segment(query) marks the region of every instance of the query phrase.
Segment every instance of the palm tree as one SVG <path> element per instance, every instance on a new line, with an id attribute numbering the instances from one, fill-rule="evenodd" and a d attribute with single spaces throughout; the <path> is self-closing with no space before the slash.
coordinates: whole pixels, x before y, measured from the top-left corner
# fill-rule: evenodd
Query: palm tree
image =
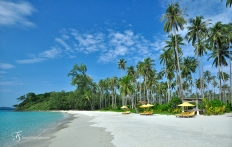
<path id="1" fill-rule="evenodd" d="M 197 60 L 193 57 L 184 57 L 183 60 L 182 64 L 181 62 L 181 66 L 182 72 L 181 73 L 183 78 L 188 78 L 186 77 L 191 76 L 191 73 L 195 73 L 197 66 Z"/>
<path id="2" fill-rule="evenodd" d="M 190 85 L 189 84 L 186 79 L 184 82 L 183 80 L 183 90 L 186 91 L 188 90 Z M 187 94 L 186 93 L 186 95 L 187 95 Z"/>
<path id="3" fill-rule="evenodd" d="M 226 81 L 227 82 L 229 78 L 229 74 L 228 74 L 224 72 L 221 72 L 217 74 L 219 75 L 217 76 L 222 77 L 223 83 L 222 88 L 224 96 L 223 101 L 226 102 L 226 99 L 225 90 L 224 88 L 223 90 L 223 85 L 224 87 L 225 88 L 224 84 L 225 86 L 226 85 Z"/>
<path id="4" fill-rule="evenodd" d="M 146 58 L 145 57 L 143 66 L 145 78 L 145 87 L 147 98 L 147 102 L 149 103 L 148 93 L 147 82 L 148 78 L 152 72 L 152 68 L 155 64 L 153 59 L 149 58 Z"/>
<path id="5" fill-rule="evenodd" d="M 218 82 L 216 80 L 217 77 L 216 76 L 212 76 L 213 82 L 212 80 L 212 85 L 214 89 L 214 94 L 213 98 L 215 99 L 215 89 L 218 85 Z"/>
<path id="6" fill-rule="evenodd" d="M 116 104 L 116 88 L 114 87 L 116 87 L 118 83 L 118 79 L 115 75 L 113 78 L 109 79 L 109 86 L 111 90 L 112 100 L 112 106 L 113 108 Z"/>
<path id="7" fill-rule="evenodd" d="M 172 3 L 174 4 L 169 4 L 168 8 L 166 9 L 166 13 L 162 15 L 161 20 L 161 21 L 166 20 L 164 24 L 164 31 L 168 33 L 172 32 L 173 31 L 175 38 L 175 51 L 177 62 L 177 68 L 178 66 L 177 75 L 179 76 L 180 82 L 180 90 L 182 94 L 182 80 L 180 72 L 179 55 L 178 50 L 177 37 L 176 33 L 178 30 L 179 29 L 183 30 L 184 29 L 183 25 L 186 24 L 186 20 L 184 19 L 183 15 L 187 15 L 183 13 L 186 11 L 184 9 L 179 9 L 179 4 L 177 3 Z"/>
<path id="8" fill-rule="evenodd" d="M 134 90 L 132 94 L 134 96 L 137 94 L 135 92 L 137 89 L 136 83 L 136 79 L 138 78 L 138 75 L 135 70 L 134 66 L 129 66 L 127 69 L 127 75 L 131 77 L 131 81 L 133 84 L 133 86 L 136 87 L 136 88 L 134 88 Z"/>
<path id="9" fill-rule="evenodd" d="M 152 102 L 154 102 L 153 93 L 154 95 L 155 87 L 159 86 L 158 85 L 158 80 L 157 71 L 154 69 L 153 68 L 148 77 L 147 84 L 147 92 L 148 90 L 147 94 L 150 90 L 150 96 L 152 100 L 153 98 Z M 148 103 L 150 103 L 150 100 L 148 99 L 149 100 Z"/>
<path id="10" fill-rule="evenodd" d="M 126 61 L 124 59 L 120 59 L 120 61 L 116 64 L 118 64 L 118 68 L 121 69 L 121 78 L 122 76 L 122 70 L 125 70 L 126 66 Z"/>
<path id="11" fill-rule="evenodd" d="M 211 72 L 207 70 L 208 71 L 205 71 L 203 75 L 205 77 L 203 78 L 207 80 L 206 81 L 208 84 L 207 88 L 208 94 L 209 92 L 209 85 L 211 82 L 212 81 Z M 210 97 L 209 98 L 210 100 Z"/>
<path id="12" fill-rule="evenodd" d="M 226 42 L 227 42 L 229 47 L 230 47 L 230 43 L 232 43 L 232 23 L 227 23 L 229 24 L 225 25 L 223 33 L 226 37 Z M 230 91 L 231 105 L 232 107 L 232 91 L 231 93 L 232 89 L 232 83 L 231 72 L 232 74 L 231 67 L 231 56 L 229 59 L 230 72 L 229 77 L 230 75 Z M 231 55 L 230 50 L 229 48 L 229 57 Z"/>
<path id="13" fill-rule="evenodd" d="M 138 62 L 137 66 L 136 64 L 137 72 L 138 76 L 139 76 L 138 80 L 140 84 L 140 93 L 139 91 L 140 95 L 140 102 L 142 99 L 142 81 L 140 81 L 141 79 L 145 80 L 144 76 L 145 78 L 144 68 L 143 70 L 144 66 L 143 64 L 145 63 L 141 62 Z"/>
<path id="14" fill-rule="evenodd" d="M 227 0 L 226 3 L 226 7 L 229 6 L 231 7 L 232 3 L 232 0 Z M 222 1 L 223 0 L 221 0 L 221 1 Z"/>
<path id="15" fill-rule="evenodd" d="M 127 75 L 128 76 L 125 76 L 121 78 L 120 78 L 119 82 L 120 88 L 119 90 L 123 97 L 126 98 L 130 98 L 131 100 L 132 106 L 136 109 L 136 113 L 138 113 L 137 108 L 135 106 L 134 102 L 134 98 L 135 97 L 131 96 L 132 91 L 133 93 L 134 88 L 132 84 L 131 83 L 131 77 Z M 125 105 L 125 104 L 126 103 L 122 104 Z"/>
<path id="16" fill-rule="evenodd" d="M 168 63 L 170 63 L 172 59 L 172 55 L 170 51 L 163 49 L 162 48 L 163 53 L 161 54 L 160 55 L 160 64 L 163 64 L 165 67 L 165 72 L 167 83 L 168 89 L 167 87 L 168 91 L 168 103 L 170 100 L 170 80 L 168 78 L 168 73 L 167 69 Z"/>
<path id="17" fill-rule="evenodd" d="M 129 66 L 127 69 L 127 75 L 132 76 L 130 77 L 135 77 L 136 72 L 135 71 L 134 66 Z"/>
<path id="18" fill-rule="evenodd" d="M 197 66 L 197 60 L 193 57 L 184 57 L 183 60 L 183 62 L 181 62 L 181 68 L 182 72 L 181 73 L 183 78 L 185 78 L 185 79 L 189 76 L 191 76 L 191 73 L 195 73 Z M 183 85 L 184 87 L 184 84 Z"/>
<path id="19" fill-rule="evenodd" d="M 192 76 L 190 75 L 186 77 L 186 81 L 188 81 L 188 83 L 191 88 L 190 92 L 191 91 L 192 94 L 193 92 L 193 88 L 194 84 L 192 78 Z"/>
<path id="20" fill-rule="evenodd" d="M 207 29 L 207 25 L 210 20 L 203 21 L 203 16 L 196 16 L 196 17 L 194 20 L 193 18 L 189 19 L 190 26 L 186 28 L 188 28 L 188 34 L 187 32 L 186 38 L 188 41 L 189 43 L 190 41 L 192 42 L 192 46 L 195 47 L 195 53 L 198 60 L 198 67 L 199 75 L 199 79 L 202 79 L 201 74 L 200 65 L 200 60 L 198 58 L 199 56 L 203 56 L 203 52 L 204 53 L 206 49 L 203 43 L 202 42 L 206 35 L 208 31 Z M 201 88 L 201 95 L 203 96 L 203 88 Z M 203 86 L 202 80 L 200 82 L 201 87 Z"/>
<path id="21" fill-rule="evenodd" d="M 111 106 L 110 101 L 110 91 L 109 93 L 110 89 L 110 78 L 108 77 L 104 80 L 104 84 L 105 96 L 105 106 L 107 106 L 107 102 L 109 107 Z"/>
<path id="22" fill-rule="evenodd" d="M 179 55 L 177 55 L 175 50 L 177 50 L 178 54 L 180 54 L 180 56 L 183 54 L 181 49 L 180 46 L 182 45 L 186 45 L 183 42 L 183 38 L 178 34 L 175 36 L 173 36 L 172 34 L 167 37 L 171 40 L 169 40 L 165 41 L 166 44 L 167 45 L 163 48 L 169 52 L 169 54 L 171 54 L 175 57 L 170 58 L 171 62 L 174 62 L 174 64 L 172 63 L 167 63 L 168 65 L 173 64 L 176 72 L 176 80 L 179 84 L 179 95 L 181 98 L 181 89 L 182 83 L 180 86 L 181 80 L 182 79 L 178 78 L 178 67 L 177 63 L 179 63 L 180 57 L 179 59 Z"/>
<path id="23" fill-rule="evenodd" d="M 98 83 L 98 87 L 100 92 L 100 100 L 99 105 L 100 103 L 99 107 L 102 108 L 103 106 L 102 107 L 103 101 L 103 94 L 104 84 L 104 80 L 102 79 L 100 79 Z"/>
<path id="24" fill-rule="evenodd" d="M 201 79 L 195 79 L 196 90 L 197 89 L 201 90 L 199 89 L 201 89 L 200 80 Z M 196 96 L 197 94 L 199 92 L 196 92 Z M 198 96 L 197 95 L 197 97 L 198 97 Z"/>
<path id="25" fill-rule="evenodd" d="M 209 56 L 208 61 L 210 58 L 214 58 L 212 66 L 215 65 L 216 67 L 227 66 L 228 66 L 228 64 L 226 60 L 226 58 L 230 58 L 228 47 L 226 44 L 222 44 L 222 46 L 219 50 L 215 49 L 213 51 L 210 55 L 209 53 Z M 223 75 L 221 76 L 219 76 L 220 81 L 220 85 L 219 90 L 220 88 L 220 94 L 221 92 L 221 78 L 222 80 L 224 79 Z M 218 68 L 219 70 L 218 74 L 219 73 L 222 71 L 220 69 L 222 68 Z M 219 64 L 218 62 L 219 60 Z"/>
<path id="26" fill-rule="evenodd" d="M 220 73 L 220 66 L 222 62 L 221 60 L 220 62 L 220 48 L 221 48 L 223 43 L 225 39 L 225 36 L 223 36 L 223 30 L 224 28 L 222 23 L 221 22 L 217 22 L 214 26 L 209 29 L 210 31 L 209 37 L 207 41 L 209 42 L 209 47 L 211 48 L 212 52 L 209 58 L 208 57 L 208 61 L 209 59 L 214 57 L 215 58 L 213 62 L 213 66 L 215 64 L 218 69 L 218 73 Z M 219 97 L 221 100 L 221 81 L 220 79 L 219 93 Z"/>

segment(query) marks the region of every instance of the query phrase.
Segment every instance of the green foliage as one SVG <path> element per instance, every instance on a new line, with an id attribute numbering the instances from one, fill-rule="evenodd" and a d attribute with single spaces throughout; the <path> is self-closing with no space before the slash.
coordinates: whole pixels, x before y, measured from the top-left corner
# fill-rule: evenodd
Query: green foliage
<path id="1" fill-rule="evenodd" d="M 178 97 L 173 97 L 169 103 L 172 110 L 173 110 L 179 107 L 177 106 L 182 103 L 182 100 Z"/>
<path id="2" fill-rule="evenodd" d="M 219 107 L 225 105 L 224 103 L 217 99 L 210 101 L 209 104 L 210 105 L 214 107 Z"/>
<path id="3" fill-rule="evenodd" d="M 228 113 L 232 111 L 232 107 L 230 103 L 229 102 L 226 106 L 225 111 Z"/>
<path id="4" fill-rule="evenodd" d="M 224 114 L 226 110 L 226 105 L 222 102 L 221 101 L 216 99 L 217 100 L 208 101 L 208 100 L 204 98 L 203 100 L 205 108 L 205 111 L 206 115 L 215 115 Z"/>
<path id="5" fill-rule="evenodd" d="M 69 92 L 62 91 L 60 92 L 52 92 L 48 93 L 40 94 L 37 95 L 33 93 L 29 93 L 23 96 L 25 98 L 22 102 L 17 105 L 15 105 L 17 111 L 18 110 L 68 110 L 72 109 L 85 110 L 90 110 L 91 108 L 89 101 L 90 99 L 86 99 L 85 96 L 85 95 L 80 96 L 79 97 L 80 93 L 79 91 L 71 92 L 73 91 Z M 98 103 L 94 103 L 93 106 L 94 107 L 98 108 Z M 91 98 L 91 100 L 94 98 L 96 98 L 96 96 L 92 96 Z"/>
<path id="6" fill-rule="evenodd" d="M 166 112 L 170 113 L 171 111 L 171 109 L 170 104 L 163 104 L 159 105 L 161 104 L 157 104 L 155 105 L 154 105 L 153 109 L 155 113 L 161 113 Z"/>
<path id="7" fill-rule="evenodd" d="M 177 97 L 173 97 L 170 102 L 166 104 L 163 104 L 159 105 L 161 104 L 157 104 L 154 106 L 154 110 L 156 113 L 167 114 L 171 114 L 180 113 L 181 111 L 181 107 L 178 107 L 178 105 L 182 103 L 182 100 L 181 99 Z"/>

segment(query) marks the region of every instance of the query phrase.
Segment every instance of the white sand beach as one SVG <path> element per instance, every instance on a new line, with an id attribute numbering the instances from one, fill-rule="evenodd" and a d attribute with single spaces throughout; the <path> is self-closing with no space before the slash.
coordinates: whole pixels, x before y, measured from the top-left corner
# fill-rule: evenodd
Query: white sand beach
<path id="1" fill-rule="evenodd" d="M 68 127 L 55 132 L 49 142 L 46 146 L 53 147 L 68 147 L 72 146 L 85 147 L 104 147 L 102 146 L 111 147 L 148 147 L 152 146 L 159 147 L 187 147 L 185 146 L 194 147 L 231 147 L 232 143 L 232 113 L 218 116 L 197 116 L 193 118 L 177 118 L 172 115 L 164 115 L 142 116 L 138 114 L 132 114 L 124 115 L 120 113 L 112 112 L 84 111 L 65 111 L 71 114 L 75 114 L 76 117 L 72 122 L 68 124 Z"/>

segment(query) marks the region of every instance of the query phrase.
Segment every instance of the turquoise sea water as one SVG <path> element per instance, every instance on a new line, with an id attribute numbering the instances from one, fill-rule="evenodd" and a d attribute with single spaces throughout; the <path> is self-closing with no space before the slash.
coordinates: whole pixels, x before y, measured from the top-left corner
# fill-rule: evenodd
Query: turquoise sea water
<path id="1" fill-rule="evenodd" d="M 0 111 L 0 147 L 5 147 L 17 143 L 16 141 L 17 141 L 22 141 L 23 137 L 25 138 L 29 137 L 33 137 L 37 136 L 53 126 L 53 127 L 57 125 L 67 118 L 68 116 L 63 113 L 57 112 L 25 112 L 5 111 Z M 19 139 L 19 138 L 15 138 L 17 134 L 18 131 L 20 136 L 20 140 Z"/>

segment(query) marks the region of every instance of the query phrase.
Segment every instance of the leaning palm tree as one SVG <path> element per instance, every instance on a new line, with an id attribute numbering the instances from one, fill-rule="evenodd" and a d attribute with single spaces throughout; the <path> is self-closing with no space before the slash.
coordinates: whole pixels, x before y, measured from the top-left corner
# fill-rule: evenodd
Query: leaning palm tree
<path id="1" fill-rule="evenodd" d="M 175 37 L 175 53 L 177 57 L 177 65 L 178 69 L 177 74 L 178 75 L 180 80 L 180 85 L 179 83 L 181 94 L 182 92 L 182 81 L 180 72 L 179 55 L 177 49 L 177 40 L 176 33 L 179 29 L 183 30 L 184 28 L 184 24 L 186 24 L 186 20 L 184 19 L 184 15 L 187 15 L 183 12 L 185 12 L 185 9 L 180 9 L 178 3 L 172 3 L 174 4 L 169 4 L 168 8 L 166 9 L 166 13 L 162 15 L 161 20 L 161 21 L 166 20 L 164 24 L 164 31 L 168 33 L 173 32 Z"/>
<path id="2" fill-rule="evenodd" d="M 122 70 L 125 70 L 126 66 L 126 61 L 124 59 L 120 59 L 120 61 L 116 64 L 118 64 L 118 68 L 121 69 L 121 78 L 122 76 Z"/>
<path id="3" fill-rule="evenodd" d="M 186 36 L 186 38 L 188 41 L 189 43 L 190 41 L 192 42 L 192 46 L 195 47 L 195 54 L 197 58 L 198 62 L 199 79 L 202 79 L 201 75 L 200 64 L 200 60 L 198 58 L 199 56 L 203 56 L 203 54 L 206 49 L 203 43 L 203 40 L 208 32 L 207 28 L 208 22 L 211 20 L 207 20 L 203 21 L 203 16 L 196 16 L 196 17 L 194 20 L 193 18 L 189 19 L 190 26 L 186 28 L 188 28 L 188 32 Z M 203 86 L 202 80 L 200 80 L 200 83 L 201 87 Z M 202 87 L 201 90 L 201 94 L 203 97 L 203 92 Z"/>

